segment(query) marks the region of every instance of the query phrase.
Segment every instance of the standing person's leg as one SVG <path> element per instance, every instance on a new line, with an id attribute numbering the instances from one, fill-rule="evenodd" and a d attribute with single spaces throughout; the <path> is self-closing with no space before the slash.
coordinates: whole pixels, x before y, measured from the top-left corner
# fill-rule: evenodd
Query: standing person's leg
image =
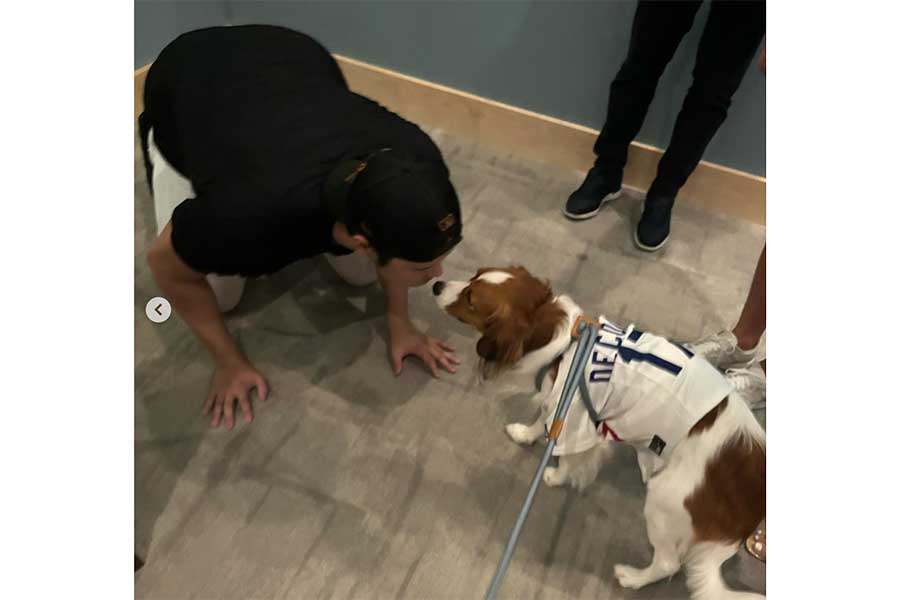
<path id="1" fill-rule="evenodd" d="M 743 351 L 756 349 L 766 328 L 766 250 L 765 245 L 759 259 L 745 304 L 738 322 L 732 331 L 736 339 L 736 346 Z"/>
<path id="2" fill-rule="evenodd" d="M 606 120 L 593 149 L 597 157 L 596 163 L 601 172 L 620 176 L 626 164 L 628 146 L 634 140 L 642 125 L 654 96 L 659 79 L 672 58 L 684 36 L 691 28 L 701 2 L 640 2 L 636 9 L 627 56 L 611 85 Z"/>
<path id="3" fill-rule="evenodd" d="M 688 345 L 695 353 L 703 356 L 713 365 L 723 370 L 748 366 L 756 359 L 758 346 L 766 327 L 766 250 L 765 245 L 759 259 L 747 297 L 738 322 L 730 332 L 726 330 Z"/>
<path id="4" fill-rule="evenodd" d="M 195 197 L 195 192 L 190 181 L 171 166 L 162 155 L 153 140 L 153 132 L 151 128 L 147 133 L 145 147 L 145 165 L 148 169 L 148 181 L 153 196 L 158 234 L 169 222 L 176 207 L 186 199 Z M 224 276 L 209 274 L 207 280 L 213 291 L 220 309 L 224 313 L 236 307 L 242 296 L 246 280 L 240 276 Z"/>
<path id="5" fill-rule="evenodd" d="M 766 327 L 766 252 L 764 247 L 758 263 L 747 299 L 738 322 L 733 331 L 737 348 L 755 350 Z M 766 541 L 766 523 L 765 518 L 754 533 L 745 541 L 744 548 L 756 561 L 746 560 L 741 552 L 739 571 L 742 581 L 764 592 L 765 584 Z M 756 392 L 750 399 L 750 404 L 755 414 L 761 411 L 765 417 L 765 390 L 766 360 L 759 362 L 763 375 L 747 370 L 739 380 L 756 379 Z"/>
<path id="6" fill-rule="evenodd" d="M 756 53 L 765 33 L 765 2 L 745 2 L 737 0 L 725 2 L 713 1 L 698 49 L 691 87 L 676 121 L 671 141 L 659 164 L 656 178 L 648 191 L 644 212 L 635 232 L 635 241 L 641 249 L 652 251 L 660 248 L 668 238 L 671 210 L 678 192 L 697 165 L 712 138 L 725 119 L 732 99 Z"/>
<path id="7" fill-rule="evenodd" d="M 658 81 L 684 36 L 691 28 L 695 14 L 701 5 L 701 1 L 679 2 L 653 2 L 641 1 L 636 8 L 627 56 L 611 84 L 605 124 L 594 146 L 596 160 L 583 183 L 570 197 L 563 212 L 572 219 L 585 219 L 596 215 L 602 203 L 617 196 L 620 191 L 623 171 L 627 160 L 628 147 L 639 131 L 654 95 Z"/>

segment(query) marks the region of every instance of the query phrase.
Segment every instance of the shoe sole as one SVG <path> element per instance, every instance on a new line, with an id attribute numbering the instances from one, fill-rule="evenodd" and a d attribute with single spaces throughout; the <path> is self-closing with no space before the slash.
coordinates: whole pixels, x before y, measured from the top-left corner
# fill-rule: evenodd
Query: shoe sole
<path id="1" fill-rule="evenodd" d="M 568 212 L 564 207 L 562 211 L 566 217 L 572 220 L 584 220 L 592 218 L 598 214 L 605 204 L 620 197 L 623 190 L 619 189 L 618 191 L 606 195 L 601 201 L 597 208 L 587 213 L 576 214 Z"/>
<path id="2" fill-rule="evenodd" d="M 722 366 L 716 365 L 712 365 L 724 372 L 731 369 L 749 369 L 755 364 L 759 364 L 761 361 L 758 356 L 754 355 L 753 357 L 747 360 L 735 362 L 721 362 Z"/>
<path id="3" fill-rule="evenodd" d="M 663 248 L 666 244 L 670 236 L 670 234 L 665 237 L 659 244 L 655 246 L 651 246 L 643 244 L 639 239 L 638 234 L 638 225 L 636 224 L 633 230 L 633 240 L 636 246 L 641 250 L 648 252 L 655 252 Z M 644 209 L 644 204 L 642 202 L 642 213 Z"/>
<path id="4" fill-rule="evenodd" d="M 634 227 L 633 234 L 633 239 L 636 246 L 641 250 L 647 252 L 654 252 L 658 251 L 663 248 L 666 244 L 670 236 L 668 234 L 661 243 L 655 246 L 649 246 L 644 244 L 639 240 L 637 230 L 637 226 Z"/>

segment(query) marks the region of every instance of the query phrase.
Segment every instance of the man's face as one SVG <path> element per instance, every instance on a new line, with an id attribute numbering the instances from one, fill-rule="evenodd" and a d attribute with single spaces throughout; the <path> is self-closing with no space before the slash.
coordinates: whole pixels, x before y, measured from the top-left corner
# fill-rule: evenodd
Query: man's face
<path id="1" fill-rule="evenodd" d="M 440 277 L 443 273 L 442 263 L 452 250 L 432 261 L 423 263 L 410 261 L 399 258 L 391 259 L 386 265 L 378 267 L 378 271 L 381 276 L 399 285 L 403 285 L 407 287 L 416 287 L 424 285 L 434 278 Z"/>

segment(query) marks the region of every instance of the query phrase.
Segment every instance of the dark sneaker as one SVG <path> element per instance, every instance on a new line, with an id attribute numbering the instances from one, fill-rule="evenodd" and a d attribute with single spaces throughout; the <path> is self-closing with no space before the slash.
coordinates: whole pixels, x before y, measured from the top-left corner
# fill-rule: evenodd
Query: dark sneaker
<path id="1" fill-rule="evenodd" d="M 634 231 L 634 242 L 642 250 L 651 252 L 656 251 L 663 247 L 668 239 L 670 231 L 671 210 L 674 203 L 673 199 L 654 198 L 645 200 L 642 215 Z"/>
<path id="2" fill-rule="evenodd" d="M 615 180 L 608 175 L 600 173 L 595 166 L 588 171 L 585 179 L 578 189 L 573 192 L 568 199 L 563 212 L 569 219 L 580 220 L 588 219 L 597 215 L 603 205 L 608 202 L 619 197 L 621 193 L 621 180 Z"/>

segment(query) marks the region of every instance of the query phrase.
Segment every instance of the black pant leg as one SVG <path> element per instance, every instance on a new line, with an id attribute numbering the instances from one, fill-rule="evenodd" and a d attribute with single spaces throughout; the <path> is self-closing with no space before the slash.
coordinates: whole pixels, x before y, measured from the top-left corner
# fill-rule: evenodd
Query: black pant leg
<path id="1" fill-rule="evenodd" d="M 620 179 L 627 159 L 628 148 L 640 129 L 654 95 L 658 81 L 684 36 L 691 28 L 695 16 L 701 4 L 700 0 L 685 2 L 666 1 L 662 2 L 643 1 L 638 4 L 633 21 L 631 37 L 627 56 L 611 85 L 605 124 L 594 146 L 597 169 L 612 178 Z"/>
<path id="2" fill-rule="evenodd" d="M 648 193 L 648 197 L 673 199 L 696 167 L 709 143 L 725 119 L 733 96 L 754 58 L 765 33 L 765 2 L 713 1 L 698 49 L 693 75 L 693 84 L 688 92 L 676 122 L 670 143 L 659 164 L 657 176 Z"/>

